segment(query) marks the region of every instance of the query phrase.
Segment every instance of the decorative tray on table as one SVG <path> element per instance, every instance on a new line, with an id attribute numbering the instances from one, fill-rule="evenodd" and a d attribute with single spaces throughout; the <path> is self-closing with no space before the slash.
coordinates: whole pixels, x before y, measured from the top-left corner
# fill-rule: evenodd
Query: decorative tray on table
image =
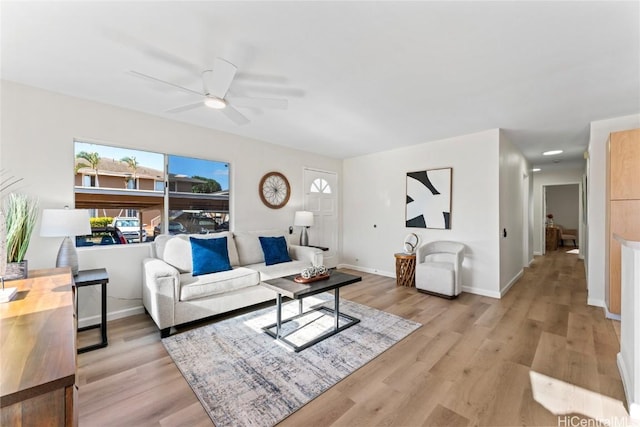
<path id="1" fill-rule="evenodd" d="M 328 279 L 330 276 L 327 272 L 327 274 L 317 275 L 317 276 L 306 279 L 301 276 L 296 276 L 293 280 L 298 283 L 306 284 L 314 282 Z"/>

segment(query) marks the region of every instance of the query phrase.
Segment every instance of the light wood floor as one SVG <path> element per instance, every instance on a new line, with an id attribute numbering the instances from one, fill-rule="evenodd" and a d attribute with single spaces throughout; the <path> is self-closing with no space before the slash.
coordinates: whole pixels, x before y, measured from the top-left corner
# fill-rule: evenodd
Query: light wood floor
<path id="1" fill-rule="evenodd" d="M 283 421 L 282 426 L 366 426 L 381 425 L 398 426 L 535 425 L 558 426 L 558 418 L 533 399 L 532 375 L 543 374 L 544 396 L 557 404 L 581 404 L 589 412 L 611 404 L 621 406 L 624 394 L 616 363 L 619 342 L 612 321 L 606 320 L 601 309 L 588 306 L 583 263 L 575 256 L 558 251 L 538 258 L 502 300 L 462 293 L 458 299 L 451 301 L 425 295 L 409 288 L 396 288 L 394 279 L 361 273 L 364 281 L 341 289 L 341 297 L 423 323 L 422 327 L 405 339 Z M 211 421 L 161 344 L 158 330 L 147 315 L 138 315 L 109 323 L 109 347 L 78 356 L 79 412 L 81 426 L 212 426 Z"/>

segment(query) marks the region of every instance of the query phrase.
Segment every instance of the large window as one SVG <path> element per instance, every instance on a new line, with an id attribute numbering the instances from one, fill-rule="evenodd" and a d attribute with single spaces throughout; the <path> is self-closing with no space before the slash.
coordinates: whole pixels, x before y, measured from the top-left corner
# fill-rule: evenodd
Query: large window
<path id="1" fill-rule="evenodd" d="M 229 229 L 229 164 L 180 156 L 168 155 L 168 167 L 169 175 L 168 180 L 169 214 L 169 233 L 185 232 L 205 234 Z"/>
<path id="2" fill-rule="evenodd" d="M 153 240 L 159 233 L 207 233 L 229 230 L 229 164 L 222 162 L 177 156 L 76 141 L 75 146 L 75 203 L 77 208 L 89 209 L 91 213 L 92 235 L 76 237 L 77 246 L 84 246 L 139 243 Z"/>

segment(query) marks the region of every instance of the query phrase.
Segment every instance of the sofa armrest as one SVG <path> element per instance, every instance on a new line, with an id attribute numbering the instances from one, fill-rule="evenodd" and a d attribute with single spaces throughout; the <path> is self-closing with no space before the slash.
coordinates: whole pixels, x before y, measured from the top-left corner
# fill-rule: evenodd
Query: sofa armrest
<path id="1" fill-rule="evenodd" d="M 169 327 L 174 326 L 175 312 L 175 303 L 179 298 L 180 274 L 178 270 L 160 259 L 154 258 L 145 258 L 143 261 L 143 305 L 160 329 L 164 329 Z"/>
<path id="2" fill-rule="evenodd" d="M 289 245 L 290 256 L 294 259 L 301 261 L 308 261 L 313 266 L 318 266 L 323 265 L 323 254 L 322 250 L 313 247 L 294 245 Z"/>

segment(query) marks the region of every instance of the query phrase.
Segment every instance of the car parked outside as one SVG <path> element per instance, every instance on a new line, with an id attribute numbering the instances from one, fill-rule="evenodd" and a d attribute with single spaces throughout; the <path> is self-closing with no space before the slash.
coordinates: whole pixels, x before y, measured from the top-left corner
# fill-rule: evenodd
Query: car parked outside
<path id="1" fill-rule="evenodd" d="M 184 226 L 184 225 L 179 222 L 173 221 L 169 222 L 168 230 L 169 234 L 175 235 L 178 234 L 187 234 L 188 230 Z M 154 227 L 154 238 L 163 232 L 162 224 L 161 223 Z"/>
<path id="2" fill-rule="evenodd" d="M 146 230 L 142 229 L 142 239 L 139 232 L 141 232 L 140 221 L 137 217 L 117 217 L 113 219 L 112 226 L 118 228 L 122 233 L 126 239 L 128 243 L 132 243 L 145 242 L 147 239 L 147 235 Z"/>
<path id="3" fill-rule="evenodd" d="M 181 223 L 189 233 L 196 234 L 204 234 L 213 233 L 217 231 L 220 231 L 217 222 L 213 219 L 205 215 L 191 212 L 184 212 L 172 220 Z"/>
<path id="4" fill-rule="evenodd" d="M 92 234 L 83 236 L 76 236 L 76 247 L 98 246 L 118 244 L 126 244 L 128 243 L 122 232 L 117 227 L 108 226 L 104 227 L 92 227 L 91 230 Z"/>

